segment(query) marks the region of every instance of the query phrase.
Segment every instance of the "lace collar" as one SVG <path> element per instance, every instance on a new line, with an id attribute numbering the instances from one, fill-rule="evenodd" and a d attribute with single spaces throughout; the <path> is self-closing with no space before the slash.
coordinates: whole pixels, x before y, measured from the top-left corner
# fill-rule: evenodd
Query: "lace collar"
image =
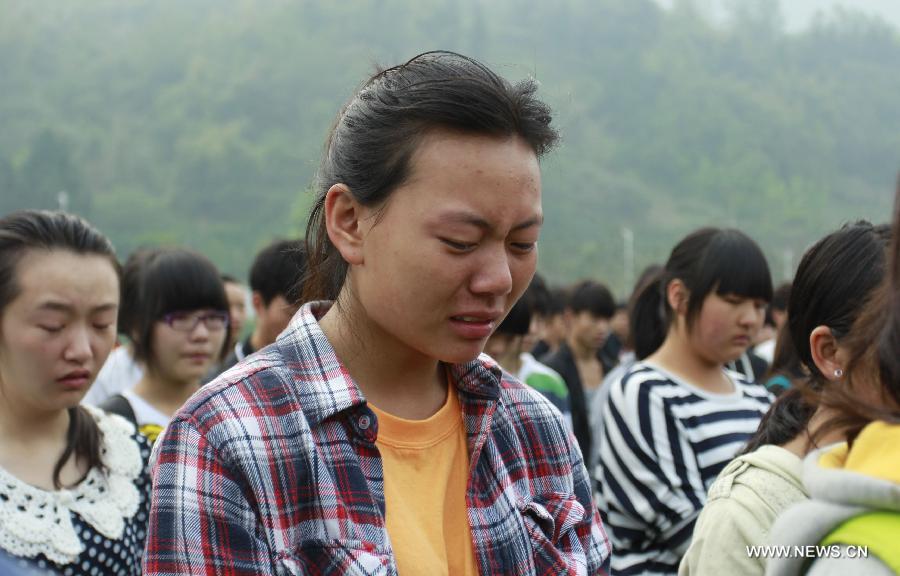
<path id="1" fill-rule="evenodd" d="M 71 515 L 75 513 L 105 537 L 118 540 L 123 534 L 126 521 L 134 516 L 138 509 L 140 497 L 134 481 L 142 471 L 143 464 L 139 447 L 132 437 L 135 432 L 133 426 L 123 418 L 109 415 L 93 407 L 84 406 L 94 418 L 102 434 L 101 456 L 108 469 L 106 475 L 96 468 L 91 469 L 83 480 L 74 488 L 55 491 L 47 491 L 23 482 L 0 467 L 0 547 L 17 557 L 32 558 L 42 553 L 50 560 L 59 565 L 74 563 L 85 548 L 76 532 Z"/>

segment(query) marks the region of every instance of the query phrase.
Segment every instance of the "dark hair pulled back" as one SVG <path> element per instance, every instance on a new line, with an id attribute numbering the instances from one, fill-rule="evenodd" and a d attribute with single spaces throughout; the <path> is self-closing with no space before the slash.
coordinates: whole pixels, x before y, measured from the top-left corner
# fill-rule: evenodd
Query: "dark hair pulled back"
<path id="1" fill-rule="evenodd" d="M 86 221 L 77 216 L 60 212 L 40 211 L 29 210 L 12 213 L 0 219 L 0 317 L 9 304 L 18 296 L 20 289 L 17 281 L 18 265 L 27 252 L 32 250 L 51 251 L 60 250 L 82 255 L 97 255 L 108 259 L 117 276 L 121 278 L 121 271 L 112 245 L 106 237 Z M 92 468 L 104 468 L 100 453 L 101 433 L 93 417 L 80 405 L 68 409 L 70 419 L 64 451 L 53 467 L 53 483 L 57 489 L 61 488 L 60 477 L 61 469 L 72 455 Z"/>
<path id="2" fill-rule="evenodd" d="M 309 270 L 302 300 L 336 299 L 344 283 L 348 266 L 329 239 L 324 218 L 325 197 L 331 186 L 340 183 L 346 185 L 357 201 L 366 206 L 379 206 L 410 176 L 412 156 L 429 130 L 444 129 L 501 137 L 520 136 L 539 157 L 552 147 L 558 136 L 551 124 L 551 109 L 536 97 L 537 84 L 532 78 L 512 85 L 476 60 L 452 52 L 438 51 L 421 54 L 403 64 L 377 72 L 363 86 L 340 113 L 331 131 L 317 176 L 316 199 L 310 214 L 306 235 Z"/>
<path id="3" fill-rule="evenodd" d="M 828 326 L 839 340 L 848 333 L 871 293 L 884 277 L 886 269 L 886 252 L 890 236 L 890 229 L 887 225 L 875 226 L 866 221 L 857 221 L 827 235 L 814 244 L 801 259 L 792 287 L 788 303 L 788 327 L 797 354 L 810 373 L 812 381 L 820 385 L 825 381 L 813 360 L 809 339 L 810 334 L 818 325 Z"/>

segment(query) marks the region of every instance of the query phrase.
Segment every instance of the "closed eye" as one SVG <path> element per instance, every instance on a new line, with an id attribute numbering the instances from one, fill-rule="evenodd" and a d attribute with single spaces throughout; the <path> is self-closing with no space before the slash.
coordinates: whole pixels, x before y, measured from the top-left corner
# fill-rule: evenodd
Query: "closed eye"
<path id="1" fill-rule="evenodd" d="M 529 242 L 525 243 L 511 243 L 512 247 L 520 252 L 525 253 L 531 252 L 536 246 L 536 242 Z"/>
<path id="2" fill-rule="evenodd" d="M 477 244 L 471 243 L 460 242 L 445 238 L 440 238 L 440 241 L 446 245 L 454 250 L 461 252 L 467 252 L 473 249 Z"/>
<path id="3" fill-rule="evenodd" d="M 47 332 L 52 333 L 57 333 L 62 330 L 64 326 L 60 325 L 39 325 L 39 328 Z"/>

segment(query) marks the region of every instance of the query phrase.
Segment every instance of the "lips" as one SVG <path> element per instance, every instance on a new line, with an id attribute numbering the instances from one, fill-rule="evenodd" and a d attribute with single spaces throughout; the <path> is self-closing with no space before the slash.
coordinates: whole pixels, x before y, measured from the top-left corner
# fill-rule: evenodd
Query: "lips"
<path id="1" fill-rule="evenodd" d="M 182 356 L 193 363 L 197 363 L 197 364 L 206 362 L 211 358 L 211 354 L 204 352 L 197 352 L 193 353 L 187 353 Z"/>
<path id="2" fill-rule="evenodd" d="M 452 329 L 461 337 L 468 340 L 480 340 L 485 339 L 492 334 L 501 315 L 493 312 L 468 312 L 461 314 L 450 317 L 450 324 Z"/>
<path id="3" fill-rule="evenodd" d="M 87 370 L 81 369 L 72 371 L 57 379 L 57 382 L 61 384 L 64 389 L 71 390 L 79 390 L 87 387 L 91 382 L 91 373 Z"/>

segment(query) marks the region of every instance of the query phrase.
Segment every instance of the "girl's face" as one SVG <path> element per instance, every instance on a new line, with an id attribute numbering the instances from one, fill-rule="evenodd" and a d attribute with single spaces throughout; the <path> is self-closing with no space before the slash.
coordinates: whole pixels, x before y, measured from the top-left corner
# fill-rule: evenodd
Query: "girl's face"
<path id="1" fill-rule="evenodd" d="M 413 157 L 409 179 L 390 195 L 380 215 L 373 209 L 362 221 L 362 262 L 351 267 L 349 282 L 358 299 L 379 344 L 403 354 L 408 353 L 448 362 L 472 361 L 483 349 L 486 341 L 524 291 L 534 274 L 537 257 L 537 242 L 542 221 L 540 174 L 536 156 L 527 143 L 518 138 L 505 139 L 440 131 L 426 136 Z"/>
<path id="2" fill-rule="evenodd" d="M 756 334 L 763 325 L 766 301 L 730 294 L 720 295 L 713 292 L 707 295 L 689 334 L 694 350 L 709 363 L 724 364 L 738 358 L 751 344 Z"/>
<path id="3" fill-rule="evenodd" d="M 153 348 L 148 368 L 154 375 L 167 381 L 196 386 L 217 361 L 228 332 L 227 324 L 221 323 L 222 311 L 207 309 L 170 313 L 165 319 L 161 319 L 156 322 L 153 329 Z"/>
<path id="4" fill-rule="evenodd" d="M 97 255 L 83 255 L 64 250 L 30 250 L 20 259 L 15 271 L 18 294 L 5 308 L 0 319 L 0 390 L 10 406 L 20 410 L 47 412 L 62 410 L 77 405 L 85 394 L 105 361 L 116 340 L 116 325 L 119 302 L 119 280 L 111 262 L 105 257 Z"/>

